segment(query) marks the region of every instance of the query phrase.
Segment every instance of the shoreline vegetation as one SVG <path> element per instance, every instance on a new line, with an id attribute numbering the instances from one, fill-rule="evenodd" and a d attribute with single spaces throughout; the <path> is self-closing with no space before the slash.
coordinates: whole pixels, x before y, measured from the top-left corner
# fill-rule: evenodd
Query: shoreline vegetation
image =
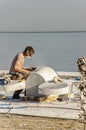
<path id="1" fill-rule="evenodd" d="M 85 33 L 86 31 L 0 31 L 0 33 Z"/>

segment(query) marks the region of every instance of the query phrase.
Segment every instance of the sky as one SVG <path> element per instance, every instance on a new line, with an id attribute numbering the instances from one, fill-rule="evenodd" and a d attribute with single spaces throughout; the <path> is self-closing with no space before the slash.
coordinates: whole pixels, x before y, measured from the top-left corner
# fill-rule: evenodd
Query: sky
<path id="1" fill-rule="evenodd" d="M 18 32 L 43 31 L 86 31 L 86 0 L 0 0 L 0 32 L 10 31 L 13 32 Z"/>

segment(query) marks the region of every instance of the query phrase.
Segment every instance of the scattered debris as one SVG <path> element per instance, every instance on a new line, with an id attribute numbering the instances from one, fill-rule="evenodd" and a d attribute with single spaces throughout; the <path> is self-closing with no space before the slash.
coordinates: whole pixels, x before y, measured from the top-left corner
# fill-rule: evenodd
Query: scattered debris
<path id="1" fill-rule="evenodd" d="M 6 96 L 4 94 L 1 98 L 2 100 L 6 100 Z"/>

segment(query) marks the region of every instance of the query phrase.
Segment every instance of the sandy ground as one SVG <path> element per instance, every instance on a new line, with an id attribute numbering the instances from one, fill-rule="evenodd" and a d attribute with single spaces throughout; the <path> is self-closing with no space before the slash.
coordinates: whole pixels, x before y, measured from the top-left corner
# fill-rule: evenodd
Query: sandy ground
<path id="1" fill-rule="evenodd" d="M 60 119 L 52 118 L 36 117 L 26 116 L 16 115 L 0 114 L 0 130 L 8 130 L 6 129 L 11 130 L 84 130 L 84 125 L 83 121 L 71 120 Z"/>

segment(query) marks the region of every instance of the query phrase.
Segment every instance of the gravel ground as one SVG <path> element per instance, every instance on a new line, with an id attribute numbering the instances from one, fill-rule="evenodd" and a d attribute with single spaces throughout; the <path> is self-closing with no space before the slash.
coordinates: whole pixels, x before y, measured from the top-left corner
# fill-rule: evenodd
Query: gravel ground
<path id="1" fill-rule="evenodd" d="M 0 114 L 0 130 L 8 130 L 6 129 L 11 130 L 84 130 L 84 125 L 83 121 L 77 120 L 70 120 L 64 119 L 50 118 L 38 117 L 24 116 L 18 115 L 14 115 Z"/>

